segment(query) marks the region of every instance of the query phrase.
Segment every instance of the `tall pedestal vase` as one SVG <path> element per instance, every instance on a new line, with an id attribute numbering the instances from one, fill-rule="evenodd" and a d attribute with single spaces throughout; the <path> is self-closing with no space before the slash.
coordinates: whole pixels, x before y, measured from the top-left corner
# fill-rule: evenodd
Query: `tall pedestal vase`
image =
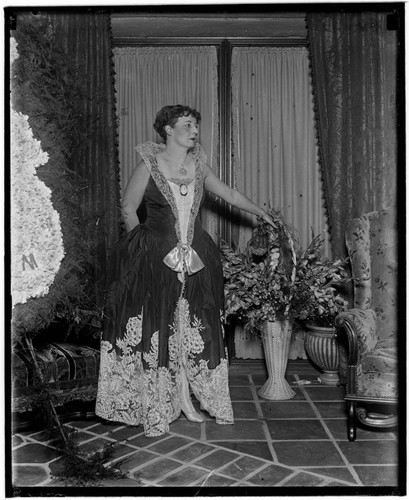
<path id="1" fill-rule="evenodd" d="M 332 327 L 321 327 L 308 324 L 307 327 L 307 333 L 305 339 L 305 349 L 307 354 L 311 359 L 323 372 L 319 378 L 323 384 L 335 386 L 339 384 L 340 380 L 338 371 L 339 367 L 339 350 L 336 329 Z"/>
<path id="2" fill-rule="evenodd" d="M 285 379 L 285 372 L 287 367 L 292 329 L 292 324 L 288 321 L 267 322 L 264 323 L 262 333 L 262 341 L 267 369 L 268 375 L 268 379 L 258 393 L 262 398 L 270 400 L 284 400 L 293 398 L 295 393 Z"/>

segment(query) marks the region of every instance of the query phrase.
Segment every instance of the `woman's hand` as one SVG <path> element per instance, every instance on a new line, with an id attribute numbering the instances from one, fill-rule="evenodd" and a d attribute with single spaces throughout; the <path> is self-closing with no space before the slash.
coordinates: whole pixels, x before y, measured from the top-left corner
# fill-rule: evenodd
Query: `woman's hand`
<path id="1" fill-rule="evenodd" d="M 272 226 L 272 227 L 276 228 L 277 226 L 274 220 L 267 212 L 263 210 L 262 214 L 259 216 L 260 218 L 261 219 Z"/>
<path id="2" fill-rule="evenodd" d="M 144 162 L 145 161 L 140 161 L 134 170 L 129 180 L 122 198 L 121 211 L 125 224 L 126 230 L 128 233 L 140 223 L 136 212 L 142 201 L 145 190 L 149 180 L 150 174 Z"/>

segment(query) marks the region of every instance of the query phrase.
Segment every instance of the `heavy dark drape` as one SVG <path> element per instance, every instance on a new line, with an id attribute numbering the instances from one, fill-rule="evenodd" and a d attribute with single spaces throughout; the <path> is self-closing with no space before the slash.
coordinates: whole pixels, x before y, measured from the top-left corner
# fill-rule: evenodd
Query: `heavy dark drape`
<path id="1" fill-rule="evenodd" d="M 397 31 L 387 29 L 386 14 L 376 12 L 344 13 L 308 13 L 307 24 L 318 132 L 324 192 L 334 253 L 342 256 L 346 255 L 344 240 L 345 228 L 348 220 L 369 211 L 395 206 L 396 200 L 397 160 L 397 129 L 396 110 L 397 88 Z"/>
<path id="2" fill-rule="evenodd" d="M 65 13 L 54 13 L 49 17 L 56 37 L 64 48 L 71 65 L 77 68 L 78 80 L 84 82 L 84 95 L 81 105 L 82 111 L 79 125 L 86 131 L 83 140 L 71 159 L 71 169 L 79 174 L 82 179 L 87 181 L 85 187 L 82 191 L 81 208 L 84 225 L 90 232 L 90 262 L 93 267 L 90 271 L 94 278 L 94 293 L 99 306 L 103 304 L 108 261 L 111 247 L 118 238 L 120 217 L 119 206 L 119 183 L 116 126 L 113 59 L 112 58 L 110 19 L 108 14 L 101 12 L 85 12 L 75 13 L 71 12 Z"/>

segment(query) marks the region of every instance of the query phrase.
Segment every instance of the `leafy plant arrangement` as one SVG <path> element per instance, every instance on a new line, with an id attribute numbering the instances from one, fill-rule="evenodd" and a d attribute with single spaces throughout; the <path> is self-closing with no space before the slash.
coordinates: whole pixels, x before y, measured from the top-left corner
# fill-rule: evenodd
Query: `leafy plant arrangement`
<path id="1" fill-rule="evenodd" d="M 124 476 L 117 463 L 115 466 L 107 464 L 113 457 L 116 442 L 105 444 L 101 450 L 88 454 L 82 451 L 78 443 L 77 435 L 78 431 L 72 428 L 66 435 L 66 441 L 57 440 L 55 444 L 62 454 L 62 458 L 57 471 L 54 472 L 53 476 L 74 486 L 85 486 L 98 485 L 102 479 L 122 479 Z"/>
<path id="2" fill-rule="evenodd" d="M 48 155 L 48 161 L 37 169 L 37 175 L 51 191 L 51 201 L 59 216 L 64 248 L 64 258 L 47 293 L 16 304 L 13 309 L 12 324 L 13 339 L 18 340 L 28 332 L 35 335 L 47 328 L 51 322 L 60 321 L 70 326 L 70 330 L 95 333 L 95 326 L 99 327 L 102 315 L 101 299 L 96 295 L 95 287 L 96 275 L 90 260 L 97 250 L 92 237 L 95 214 L 81 211 L 81 199 L 83 190 L 87 188 L 88 181 L 78 167 L 86 142 L 86 136 L 90 131 L 86 130 L 81 103 L 88 98 L 85 93 L 86 74 L 78 73 L 71 64 L 65 48 L 59 45 L 52 23 L 43 15 L 19 14 L 17 28 L 13 34 L 17 43 L 18 56 L 11 66 L 11 94 L 13 110 L 26 116 L 35 138 L 41 142 L 41 147 Z M 35 267 L 33 256 L 28 264 Z M 23 191 L 25 179 L 21 178 L 21 187 Z"/>
<path id="3" fill-rule="evenodd" d="M 340 259 L 332 260 L 322 255 L 322 245 L 324 240 L 318 235 L 311 242 L 305 251 L 301 253 L 297 261 L 296 276 L 291 307 L 295 314 L 295 319 L 300 322 L 314 324 L 318 326 L 334 326 L 334 322 L 337 315 L 348 308 L 348 302 L 342 295 L 342 288 L 349 280 L 346 269 L 347 260 Z"/>
<path id="4" fill-rule="evenodd" d="M 223 268 L 225 279 L 226 317 L 234 315 L 244 322 L 245 329 L 249 331 L 260 330 L 261 324 L 265 321 L 281 321 L 291 317 L 291 306 L 294 283 L 296 262 L 293 236 L 291 228 L 287 225 L 279 211 L 270 210 L 270 214 L 275 222 L 274 228 L 260 219 L 252 237 L 243 252 L 223 244 L 221 248 L 223 259 Z"/>
<path id="5" fill-rule="evenodd" d="M 305 251 L 297 247 L 292 229 L 287 225 L 279 211 L 270 210 L 269 213 L 275 222 L 274 228 L 260 219 L 252 237 L 243 252 L 226 244 L 221 245 L 225 286 L 226 317 L 235 316 L 243 321 L 245 329 L 249 331 L 259 331 L 264 321 L 281 321 L 288 319 L 301 322 L 314 321 L 323 324 L 331 324 L 338 313 L 346 309 L 348 304 L 342 297 L 337 287 L 347 279 L 345 267 L 346 261 L 338 260 L 333 261 L 321 255 L 323 239 L 318 236 L 314 238 Z"/>

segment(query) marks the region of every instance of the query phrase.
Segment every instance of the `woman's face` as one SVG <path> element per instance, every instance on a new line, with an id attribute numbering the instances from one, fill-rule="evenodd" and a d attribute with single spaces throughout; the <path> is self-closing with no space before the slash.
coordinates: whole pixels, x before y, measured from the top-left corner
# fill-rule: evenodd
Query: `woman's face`
<path id="1" fill-rule="evenodd" d="M 171 132 L 171 136 L 175 142 L 184 147 L 191 148 L 195 145 L 197 139 L 198 133 L 198 125 L 196 119 L 191 116 L 183 116 L 179 117 L 177 121 L 173 127 L 169 127 Z"/>

